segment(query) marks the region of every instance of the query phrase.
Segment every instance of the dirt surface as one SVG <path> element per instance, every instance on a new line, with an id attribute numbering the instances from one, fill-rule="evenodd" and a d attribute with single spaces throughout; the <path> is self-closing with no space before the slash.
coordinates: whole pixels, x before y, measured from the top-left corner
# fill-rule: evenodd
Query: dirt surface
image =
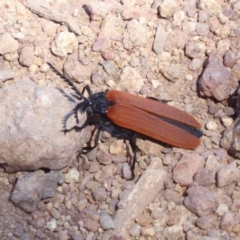
<path id="1" fill-rule="evenodd" d="M 0 117 L 6 119 L 7 124 L 1 129 L 9 134 L 0 140 L 0 193 L 0 239 L 58 239 L 62 240 L 125 239 L 144 239 L 233 240 L 240 239 L 240 193 L 239 126 L 237 97 L 240 63 L 240 1 L 202 0 L 197 1 L 159 0 L 121 0 L 92 1 L 60 0 L 41 1 L 27 0 L 1 0 L 0 5 Z M 70 148 L 57 144 L 64 135 L 55 138 L 50 132 L 51 126 L 44 130 L 44 119 L 54 119 L 54 115 L 35 110 L 34 117 L 24 123 L 25 129 L 20 128 L 23 123 L 18 114 L 18 108 L 30 106 L 25 104 L 27 94 L 21 93 L 12 96 L 11 100 L 16 99 L 12 110 L 5 101 L 9 88 L 30 81 L 40 88 L 40 98 L 32 98 L 30 88 L 26 87 L 23 92 L 29 90 L 29 99 L 43 107 L 46 99 L 42 94 L 40 86 L 45 89 L 56 88 L 71 92 L 71 87 L 66 83 L 49 68 L 48 62 L 52 63 L 55 67 L 72 81 L 81 90 L 87 83 L 95 93 L 113 88 L 146 97 L 151 96 L 188 113 L 196 118 L 202 126 L 203 135 L 200 146 L 194 150 L 186 150 L 139 138 L 137 143 L 140 150 L 138 154 L 134 180 L 129 181 L 131 174 L 128 163 L 127 150 L 129 146 L 122 135 L 109 124 L 103 132 L 98 147 L 86 155 L 79 156 L 74 154 L 79 140 L 74 134 L 65 136 L 69 142 L 74 141 L 74 147 Z M 11 160 L 11 151 L 3 155 L 8 149 L 9 140 L 13 142 L 14 159 L 25 155 L 19 155 L 23 148 L 29 150 L 24 144 L 32 138 L 36 140 L 36 145 L 46 139 L 50 150 L 39 155 L 35 154 L 33 149 L 25 156 L 35 156 L 21 166 L 21 161 Z M 56 161 L 56 156 L 53 152 L 58 146 L 66 159 L 57 158 L 63 160 L 64 168 L 60 170 L 56 163 L 46 163 L 51 155 Z M 12 168 L 28 170 L 11 173 L 5 171 L 6 163 L 14 164 Z M 92 130 L 89 126 L 81 138 L 83 144 L 89 136 Z M 28 131 L 29 124 L 35 131 Z M 41 124 L 33 122 L 36 117 Z M 56 93 L 56 102 L 61 94 Z M 45 163 L 41 165 L 43 154 Z M 71 110 L 66 108 L 66 115 Z M 42 132 L 38 135 L 40 127 Z"/>

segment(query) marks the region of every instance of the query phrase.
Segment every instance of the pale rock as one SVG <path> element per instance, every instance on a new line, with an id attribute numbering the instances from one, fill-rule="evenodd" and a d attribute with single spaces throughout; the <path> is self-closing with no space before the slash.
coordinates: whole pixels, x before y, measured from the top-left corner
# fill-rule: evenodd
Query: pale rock
<path id="1" fill-rule="evenodd" d="M 222 8 L 220 2 L 217 0 L 200 0 L 198 5 L 199 9 L 207 11 L 213 14 L 217 14 L 221 12 L 222 10 Z"/>
<path id="2" fill-rule="evenodd" d="M 142 7 L 140 8 L 130 7 L 128 8 L 124 8 L 121 14 L 124 21 L 125 20 L 137 19 L 142 23 L 147 23 L 145 22 L 149 21 L 153 14 L 152 10 L 150 8 Z"/>
<path id="3" fill-rule="evenodd" d="M 12 37 L 10 33 L 7 32 L 3 34 L 0 37 L 0 54 L 12 53 L 17 51 L 19 47 L 19 45 L 18 41 L 17 41 Z"/>
<path id="4" fill-rule="evenodd" d="M 202 216 L 196 219 L 195 223 L 197 224 L 195 225 L 202 229 L 205 229 L 206 230 L 215 228 L 218 223 L 217 218 L 215 215 L 211 214 L 204 216 Z"/>
<path id="5" fill-rule="evenodd" d="M 178 239 L 182 238 L 183 234 L 183 227 L 180 225 L 174 225 L 172 226 L 166 227 L 163 232 L 163 234 L 166 238 L 167 239 Z"/>
<path id="6" fill-rule="evenodd" d="M 153 80 L 155 79 L 151 80 L 152 87 L 155 89 L 160 85 L 160 82 L 157 80 Z"/>
<path id="7" fill-rule="evenodd" d="M 119 85 L 123 88 L 131 89 L 132 90 L 136 92 L 139 92 L 144 84 L 144 82 L 141 76 L 135 69 L 128 66 L 126 66 L 122 71 L 119 78 Z"/>
<path id="8" fill-rule="evenodd" d="M 24 174 L 19 177 L 17 182 L 15 185 L 10 198 L 14 205 L 18 207 L 24 211 L 29 213 L 35 211 L 37 207 L 37 205 L 40 200 L 48 198 L 53 196 L 56 189 L 58 183 L 62 183 L 63 178 L 63 174 L 59 171 L 52 171 L 48 173 L 45 173 L 41 170 L 33 172 Z"/>
<path id="9" fill-rule="evenodd" d="M 220 37 L 222 38 L 226 38 L 230 35 L 231 31 L 231 29 L 229 25 L 230 24 L 226 24 L 222 26 L 215 30 L 215 34 Z"/>
<path id="10" fill-rule="evenodd" d="M 79 178 L 79 174 L 80 175 L 78 170 L 75 168 L 73 168 L 69 170 L 68 173 L 65 174 L 65 182 L 68 183 L 73 183 L 78 182 Z"/>
<path id="11" fill-rule="evenodd" d="M 175 12 L 173 16 L 173 20 L 174 18 L 173 24 L 177 26 L 180 26 L 182 22 L 183 21 L 185 16 L 185 12 L 182 10 Z"/>
<path id="12" fill-rule="evenodd" d="M 147 227 L 142 227 L 141 229 L 141 233 L 143 236 L 147 236 L 150 237 L 155 235 L 155 231 L 153 227 L 151 226 L 145 226 Z"/>
<path id="13" fill-rule="evenodd" d="M 220 23 L 217 17 L 215 16 L 211 16 L 209 19 L 209 27 L 210 31 L 214 32 L 220 27 Z"/>
<path id="14" fill-rule="evenodd" d="M 96 52 L 106 51 L 106 50 L 110 49 L 111 45 L 111 40 L 109 38 L 105 37 L 101 37 L 97 38 L 97 39 L 92 46 L 92 50 Z"/>
<path id="15" fill-rule="evenodd" d="M 203 63 L 204 63 L 203 59 L 198 58 L 194 58 L 191 62 L 190 64 L 189 62 L 189 67 L 188 65 L 189 70 L 195 71 L 199 70 L 203 67 Z"/>
<path id="16" fill-rule="evenodd" d="M 40 66 L 40 71 L 43 72 L 47 72 L 49 69 L 49 65 L 44 63 L 45 64 L 42 64 L 41 68 Z"/>
<path id="17" fill-rule="evenodd" d="M 29 70 L 28 68 L 29 72 L 30 72 L 35 74 L 39 72 L 40 71 L 38 66 L 34 64 L 32 64 L 29 66 Z"/>
<path id="18" fill-rule="evenodd" d="M 130 63 L 132 67 L 135 67 L 140 65 L 140 59 L 137 57 L 132 57 L 131 62 Z"/>
<path id="19" fill-rule="evenodd" d="M 198 22 L 208 22 L 209 18 L 209 14 L 210 16 L 209 12 L 205 11 L 199 11 L 198 20 Z"/>
<path id="20" fill-rule="evenodd" d="M 221 120 L 224 126 L 227 127 L 231 126 L 233 122 L 233 119 L 229 117 L 222 117 Z"/>
<path id="21" fill-rule="evenodd" d="M 51 218 L 50 221 L 48 221 L 46 225 L 49 230 L 53 232 L 57 227 L 57 220 L 53 218 Z"/>
<path id="22" fill-rule="evenodd" d="M 106 190 L 103 188 L 99 188 L 94 191 L 93 192 L 93 197 L 95 201 L 105 202 L 107 200 L 108 196 Z"/>
<path id="23" fill-rule="evenodd" d="M 126 27 L 127 31 L 128 32 L 124 33 L 123 40 L 123 44 L 124 48 L 128 49 L 136 47 L 144 46 L 148 44 L 149 42 L 149 36 L 148 29 L 146 25 L 140 23 L 138 20 L 134 19 L 128 22 Z"/>
<path id="24" fill-rule="evenodd" d="M 62 123 L 64 116 L 69 113 L 69 109 L 73 108 L 74 104 L 69 102 L 57 89 L 48 87 L 42 87 L 28 79 L 22 79 L 13 84 L 3 86 L 0 90 L 1 108 L 2 108 L 0 120 L 1 124 L 0 135 L 0 147 L 1 163 L 7 163 L 6 170 L 10 172 L 19 171 L 32 171 L 40 168 L 59 169 L 67 166 L 71 161 L 77 150 L 81 149 L 81 144 L 86 141 L 84 130 L 80 132 L 71 131 L 66 135 L 62 132 L 63 128 Z M 69 118 L 65 125 L 69 127 L 76 124 L 75 118 Z"/>
<path id="25" fill-rule="evenodd" d="M 64 31 L 66 32 L 62 32 L 57 35 L 51 46 L 51 49 L 53 53 L 60 57 L 65 57 L 70 53 L 72 53 L 77 50 L 78 46 L 78 43 L 77 38 L 74 33 L 68 32 Z"/>
<path id="26" fill-rule="evenodd" d="M 7 53 L 4 55 L 4 59 L 8 60 L 9 61 L 16 61 L 19 57 L 19 56 L 18 52 L 13 52 L 15 53 Z"/>
<path id="27" fill-rule="evenodd" d="M 16 39 L 21 39 L 21 40 L 25 38 L 25 35 L 21 32 L 16 32 L 18 31 L 14 32 L 13 31 L 12 36 Z"/>
<path id="28" fill-rule="evenodd" d="M 193 76 L 189 74 L 188 73 L 185 77 L 186 80 L 188 81 L 192 81 L 193 80 Z"/>
<path id="29" fill-rule="evenodd" d="M 196 25 L 196 31 L 199 36 L 205 36 L 207 37 L 209 33 L 209 25 L 208 23 L 204 23 L 198 22 Z"/>
<path id="30" fill-rule="evenodd" d="M 237 61 L 235 53 L 229 50 L 228 50 L 224 53 L 224 57 L 223 62 L 226 67 L 232 68 L 236 65 Z"/>
<path id="31" fill-rule="evenodd" d="M 101 24 L 100 32 L 99 33 L 98 38 L 108 38 L 115 41 L 121 41 L 123 37 L 122 35 L 124 30 L 125 24 L 121 17 L 117 16 L 113 14 L 109 13 L 103 20 Z"/>
<path id="32" fill-rule="evenodd" d="M 129 232 L 131 236 L 135 237 L 139 237 L 140 235 L 141 226 L 137 224 L 135 224 L 130 228 Z"/>
<path id="33" fill-rule="evenodd" d="M 184 75 L 186 72 L 185 66 L 182 64 L 177 63 L 173 63 L 160 69 L 160 71 L 163 75 L 165 77 L 170 81 L 173 82 L 175 82 L 180 79 L 183 79 L 185 75 Z"/>
<path id="34" fill-rule="evenodd" d="M 225 24 L 229 22 L 229 18 L 222 13 L 221 12 L 218 14 L 218 18 L 221 24 Z"/>
<path id="35" fill-rule="evenodd" d="M 188 21 L 186 24 L 187 30 L 190 32 L 194 32 L 196 28 L 196 24 L 198 24 L 196 22 Z"/>
<path id="36" fill-rule="evenodd" d="M 99 21 L 103 19 L 110 11 L 111 10 L 111 6 L 105 2 L 97 1 L 93 1 L 91 2 L 87 2 L 85 5 L 87 10 L 89 11 L 91 19 L 95 21 Z"/>
<path id="37" fill-rule="evenodd" d="M 168 37 L 169 33 L 166 31 L 164 26 L 159 24 L 157 28 L 157 29 L 154 41 L 153 48 L 154 52 L 157 54 L 161 54 L 163 52 L 165 43 Z"/>
<path id="38" fill-rule="evenodd" d="M 113 77 L 117 77 L 119 70 L 115 64 L 113 60 L 112 62 L 111 60 L 109 61 L 104 61 L 102 64 L 104 68 L 104 69 L 108 75 Z"/>
<path id="39" fill-rule="evenodd" d="M 198 42 L 188 42 L 185 47 L 185 54 L 189 57 L 195 59 L 199 59 L 203 58 L 203 57 L 205 54 L 205 48 L 206 50 L 205 44 Z"/>
<path id="40" fill-rule="evenodd" d="M 29 66 L 33 63 L 34 55 L 34 48 L 31 46 L 25 46 L 27 47 L 23 47 L 20 52 L 19 58 L 19 62 L 24 66 L 30 67 Z"/>
<path id="41" fill-rule="evenodd" d="M 173 170 L 173 177 L 174 181 L 178 183 L 182 186 L 189 186 L 193 181 L 193 177 L 196 171 L 201 168 L 203 167 L 205 162 L 203 158 L 197 154 L 184 154 Z"/>
<path id="42" fill-rule="evenodd" d="M 109 152 L 114 155 L 118 155 L 123 153 L 124 151 L 124 145 L 123 140 L 116 140 L 118 141 L 114 141 L 110 146 Z"/>
<path id="43" fill-rule="evenodd" d="M 20 2 L 18 1 L 14 4 L 16 4 L 16 9 L 18 14 L 25 15 L 27 11 L 26 7 Z"/>
<path id="44" fill-rule="evenodd" d="M 103 229 L 106 230 L 113 229 L 115 228 L 112 218 L 111 219 L 110 215 L 103 211 L 102 213 L 101 211 L 100 219 L 100 223 Z"/>
<path id="45" fill-rule="evenodd" d="M 13 70 L 8 70 L 4 71 L 0 71 L 0 83 L 3 82 L 8 81 L 6 80 L 12 79 L 16 76 L 16 72 Z"/>
<path id="46" fill-rule="evenodd" d="M 232 227 L 234 222 L 234 217 L 232 213 L 230 212 L 225 212 L 222 217 L 220 223 L 220 228 L 224 230 L 225 230 Z"/>
<path id="47" fill-rule="evenodd" d="M 172 17 L 174 13 L 176 13 L 179 9 L 180 7 L 178 1 L 174 0 L 162 0 L 164 1 L 160 4 L 159 9 L 160 14 L 163 18 L 167 18 L 168 19 Z"/>
<path id="48" fill-rule="evenodd" d="M 199 169 L 194 175 L 194 181 L 198 183 L 198 184 L 203 186 L 207 186 L 211 185 L 215 183 L 215 176 L 212 170 L 210 170 L 206 168 L 201 168 L 203 169 Z"/>
<path id="49" fill-rule="evenodd" d="M 213 155 L 209 155 L 206 160 L 205 167 L 210 170 L 214 172 L 214 174 L 218 171 L 221 165 L 216 156 Z"/>
<path id="50" fill-rule="evenodd" d="M 220 169 L 217 173 L 217 183 L 218 187 L 223 187 L 231 184 L 235 182 L 239 179 L 240 175 L 240 172 L 238 168 L 233 164 L 229 164 L 221 168 Z"/>
<path id="51" fill-rule="evenodd" d="M 86 80 L 86 79 L 90 79 L 90 77 L 92 73 L 92 65 L 90 64 L 86 65 L 86 66 L 79 62 L 76 55 L 75 54 L 71 54 L 73 55 L 70 55 L 65 63 L 63 68 L 64 70 L 64 75 L 68 78 L 74 81 L 78 82 L 82 82 Z"/>
<path id="52" fill-rule="evenodd" d="M 86 25 L 80 27 L 82 34 L 84 34 L 86 36 L 91 36 L 91 35 L 93 31 L 89 26 L 84 26 Z"/>
<path id="53" fill-rule="evenodd" d="M 209 121 L 206 123 L 206 127 L 208 130 L 217 131 L 218 127 L 217 123 L 214 121 Z"/>
<path id="54" fill-rule="evenodd" d="M 141 215 L 144 208 L 150 204 L 156 197 L 160 191 L 164 188 L 164 183 L 166 180 L 167 174 L 162 165 L 161 161 L 156 161 L 157 159 L 153 160 L 148 167 L 143 173 L 138 181 L 129 190 L 125 190 L 124 196 L 121 200 L 122 204 L 122 209 L 119 208 L 115 215 L 114 220 L 115 228 L 113 234 L 119 235 L 119 234 L 123 235 L 127 239 L 129 239 L 129 233 L 127 227 L 132 225 L 137 216 Z M 154 231 L 151 230 L 150 233 Z"/>
<path id="55" fill-rule="evenodd" d="M 238 0 L 232 3 L 234 4 L 232 6 L 234 11 L 237 12 L 240 10 L 240 1 Z"/>
<path id="56" fill-rule="evenodd" d="M 121 1 L 125 7 L 130 7 L 135 5 L 137 0 L 123 0 Z"/>
<path id="57" fill-rule="evenodd" d="M 97 156 L 96 157 L 98 161 L 102 164 L 106 165 L 111 164 L 112 160 L 111 156 L 107 150 L 100 150 L 97 152 Z"/>
<path id="58" fill-rule="evenodd" d="M 195 183 L 191 184 L 187 191 L 188 196 L 184 199 L 183 204 L 192 212 L 199 216 L 204 216 L 209 214 L 216 209 L 216 203 L 214 198 L 213 193 L 206 188 L 201 186 L 194 182 Z"/>
<path id="59" fill-rule="evenodd" d="M 226 204 L 222 203 L 221 202 L 216 210 L 216 214 L 217 212 L 218 216 L 223 216 L 227 211 L 228 213 L 228 206 Z"/>
<path id="60" fill-rule="evenodd" d="M 200 92 L 204 95 L 208 97 L 214 97 L 216 100 L 221 101 L 228 98 L 230 96 L 232 89 L 234 86 L 234 80 L 231 74 L 231 73 L 230 69 L 224 66 L 222 56 L 215 52 L 214 52 L 209 56 L 208 60 L 208 64 L 201 75 L 199 82 Z"/>
<path id="61" fill-rule="evenodd" d="M 123 178 L 128 180 L 132 179 L 133 175 L 132 177 L 133 174 L 131 170 L 131 166 L 127 163 L 124 163 L 122 167 L 122 176 Z"/>

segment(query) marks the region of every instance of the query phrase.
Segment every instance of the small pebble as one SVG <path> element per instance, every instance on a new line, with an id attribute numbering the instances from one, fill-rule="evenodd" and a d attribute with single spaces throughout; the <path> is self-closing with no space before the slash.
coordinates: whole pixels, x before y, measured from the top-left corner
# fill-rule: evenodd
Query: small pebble
<path id="1" fill-rule="evenodd" d="M 139 237 L 140 235 L 140 231 L 141 229 L 140 225 L 136 224 L 134 224 L 130 229 L 129 233 L 130 233 L 131 236 L 135 237 Z"/>
<path id="2" fill-rule="evenodd" d="M 217 123 L 213 121 L 209 121 L 208 123 L 207 121 L 206 128 L 209 130 L 215 131 L 219 128 L 218 127 Z"/>
<path id="3" fill-rule="evenodd" d="M 191 81 L 193 80 L 193 76 L 191 75 L 186 75 L 185 78 L 186 80 Z"/>
<path id="4" fill-rule="evenodd" d="M 100 221 L 101 227 L 105 230 L 113 229 L 115 228 L 112 218 L 111 219 L 110 215 L 103 211 L 103 213 L 102 211 L 100 217 Z"/>
<path id="5" fill-rule="evenodd" d="M 122 167 L 122 170 L 123 178 L 128 179 L 128 180 L 132 178 L 132 172 L 129 164 L 128 163 L 124 163 Z"/>
<path id="6" fill-rule="evenodd" d="M 155 234 L 155 229 L 153 227 L 149 226 L 150 227 L 142 227 L 141 230 L 141 234 L 144 236 L 154 236 Z"/>
<path id="7" fill-rule="evenodd" d="M 76 168 L 72 168 L 72 170 L 71 168 L 67 174 L 65 174 L 65 182 L 67 183 L 71 183 L 78 182 L 79 178 L 79 172 Z"/>
<path id="8" fill-rule="evenodd" d="M 228 206 L 226 204 L 222 203 L 221 202 L 216 210 L 216 212 L 219 216 L 223 216 L 225 212 L 228 212 Z"/>
<path id="9" fill-rule="evenodd" d="M 221 120 L 224 126 L 227 127 L 231 126 L 233 122 L 233 119 L 229 117 L 222 117 Z"/>
<path id="10" fill-rule="evenodd" d="M 99 201 L 101 202 L 106 201 L 106 200 L 108 196 L 107 197 L 107 193 L 105 189 L 106 188 L 98 188 L 100 189 L 96 189 L 93 193 L 93 197 L 95 201 Z"/>
<path id="11" fill-rule="evenodd" d="M 47 221 L 47 227 L 50 231 L 54 231 L 55 230 L 57 226 L 57 222 L 56 219 L 52 218 L 48 223 Z"/>

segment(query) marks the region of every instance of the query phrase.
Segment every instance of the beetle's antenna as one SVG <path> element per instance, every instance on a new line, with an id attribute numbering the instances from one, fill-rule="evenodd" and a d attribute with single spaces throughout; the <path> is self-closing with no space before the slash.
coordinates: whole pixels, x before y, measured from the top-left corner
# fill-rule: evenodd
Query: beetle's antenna
<path id="1" fill-rule="evenodd" d="M 77 96 L 80 96 L 80 101 L 82 99 L 86 100 L 86 99 L 83 95 L 70 80 L 56 69 L 51 63 L 47 62 L 47 63 L 55 74 L 61 78 L 66 82 L 67 82 L 70 87 L 71 85 L 72 90 L 77 94 Z M 72 95 L 75 97 L 79 100 L 79 98 L 77 98 L 76 95 Z"/>

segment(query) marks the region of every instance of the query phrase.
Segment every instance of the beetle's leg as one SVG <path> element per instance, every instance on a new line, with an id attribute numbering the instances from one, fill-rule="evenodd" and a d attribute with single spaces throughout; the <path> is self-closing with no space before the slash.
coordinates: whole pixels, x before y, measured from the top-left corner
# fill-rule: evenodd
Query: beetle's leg
<path id="1" fill-rule="evenodd" d="M 75 98 L 80 101 L 82 100 L 82 98 L 76 94 L 72 93 L 70 94 Z"/>
<path id="2" fill-rule="evenodd" d="M 93 134 L 91 135 L 94 135 L 95 131 L 97 131 L 96 136 L 94 141 L 94 145 L 90 147 L 84 147 L 82 151 L 82 153 L 87 153 L 97 147 L 99 140 L 101 136 L 101 132 L 102 128 L 103 125 L 99 125 L 99 126 L 95 128 Z"/>
<path id="3" fill-rule="evenodd" d="M 90 85 L 85 85 L 87 86 L 84 86 L 82 93 L 83 94 L 84 94 L 85 90 L 87 91 L 89 96 L 91 96 L 93 94 L 90 87 L 88 86 Z"/>
<path id="4" fill-rule="evenodd" d="M 137 151 L 139 151 L 139 148 L 137 147 L 136 140 L 137 135 L 134 133 L 129 132 L 128 135 L 128 139 L 134 155 L 133 154 L 133 159 L 131 165 L 132 178 L 129 180 L 133 180 L 135 177 L 135 172 L 134 174 L 135 168 L 135 166 L 137 158 Z"/>

